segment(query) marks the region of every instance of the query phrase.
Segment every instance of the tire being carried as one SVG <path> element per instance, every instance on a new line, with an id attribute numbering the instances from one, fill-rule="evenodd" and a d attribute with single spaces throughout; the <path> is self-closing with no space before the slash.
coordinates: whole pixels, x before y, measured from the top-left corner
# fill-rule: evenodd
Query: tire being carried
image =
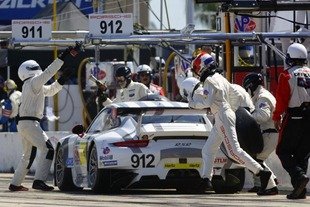
<path id="1" fill-rule="evenodd" d="M 262 151 L 264 146 L 262 134 L 260 128 L 260 127 L 253 117 L 251 115 L 249 111 L 242 107 L 239 107 L 235 113 L 236 113 L 236 128 L 238 140 L 242 149 L 246 151 L 247 153 L 251 155 L 255 155 L 261 152 Z"/>

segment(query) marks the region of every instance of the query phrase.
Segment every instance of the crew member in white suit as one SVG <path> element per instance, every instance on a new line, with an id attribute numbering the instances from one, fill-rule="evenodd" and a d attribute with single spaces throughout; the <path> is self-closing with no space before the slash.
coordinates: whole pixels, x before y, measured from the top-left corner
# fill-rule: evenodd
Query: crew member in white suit
<path id="1" fill-rule="evenodd" d="M 234 90 L 232 86 L 222 75 L 217 72 L 215 63 L 211 55 L 205 54 L 193 60 L 200 62 L 200 67 L 193 71 L 200 77 L 200 80 L 203 84 L 203 90 L 199 90 L 198 93 L 193 92 L 193 98 L 188 99 L 190 107 L 199 109 L 210 108 L 215 117 L 215 123 L 207 140 L 202 150 L 202 155 L 204 162 L 202 176 L 204 179 L 204 185 L 208 188 L 212 187 L 211 181 L 215 156 L 222 142 L 223 143 L 230 158 L 243 165 L 255 174 L 259 176 L 261 180 L 261 189 L 258 193 L 258 195 L 268 195 L 266 189 L 274 187 L 275 185 L 274 180 L 272 183 L 271 172 L 262 168 L 260 164 L 258 163 L 240 147 L 238 140 L 235 126 L 236 122 L 236 118 L 235 111 L 231 108 L 237 108 L 236 106 L 232 106 L 232 103 L 237 101 L 232 101 L 232 93 L 237 93 L 237 90 Z"/>
<path id="2" fill-rule="evenodd" d="M 28 191 L 28 188 L 21 185 L 25 177 L 31 166 L 36 155 L 36 149 L 40 149 L 41 155 L 38 159 L 35 175 L 32 187 L 34 189 L 45 191 L 50 191 L 54 189 L 52 186 L 48 186 L 45 182 L 47 178 L 52 162 L 54 154 L 54 149 L 47 135 L 40 126 L 40 121 L 43 117 L 44 103 L 44 98 L 47 96 L 53 96 L 61 90 L 63 85 L 69 77 L 72 71 L 68 69 L 64 71 L 61 77 L 53 83 L 49 85 L 45 85 L 57 72 L 64 63 L 64 58 L 70 54 L 75 57 L 81 49 L 81 44 L 77 43 L 75 47 L 69 47 L 43 71 L 37 62 L 33 60 L 27 60 L 21 64 L 18 70 L 18 76 L 23 82 L 21 100 L 19 111 L 18 125 L 17 127 L 19 135 L 22 137 L 23 151 L 22 157 L 15 172 L 9 188 L 10 191 Z"/>

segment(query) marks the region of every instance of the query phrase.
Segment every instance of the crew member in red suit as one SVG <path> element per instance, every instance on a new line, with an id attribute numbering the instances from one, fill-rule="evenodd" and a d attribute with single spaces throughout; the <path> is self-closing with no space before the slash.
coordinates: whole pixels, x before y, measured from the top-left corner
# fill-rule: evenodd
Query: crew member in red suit
<path id="1" fill-rule="evenodd" d="M 307 50 L 302 44 L 294 43 L 288 47 L 286 59 L 286 63 L 288 66 L 283 73 L 280 74 L 278 83 L 278 87 L 276 91 L 276 106 L 273 115 L 273 119 L 275 127 L 279 132 L 279 139 L 276 151 L 276 153 L 281 161 L 283 167 L 289 174 L 291 178 L 291 182 L 294 189 L 287 197 L 287 199 L 306 199 L 306 186 L 309 181 L 309 177 L 307 177 L 308 159 L 310 155 L 310 146 L 309 131 L 308 129 L 310 125 L 310 69 L 306 66 L 307 60 Z"/>

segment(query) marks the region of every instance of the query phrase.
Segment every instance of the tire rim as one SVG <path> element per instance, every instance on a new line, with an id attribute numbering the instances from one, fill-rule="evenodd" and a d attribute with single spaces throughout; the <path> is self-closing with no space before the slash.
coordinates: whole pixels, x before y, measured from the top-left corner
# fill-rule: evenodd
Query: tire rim
<path id="1" fill-rule="evenodd" d="M 89 167 L 88 171 L 89 175 L 89 182 L 91 187 L 93 187 L 95 185 L 97 177 L 98 162 L 97 157 L 97 153 L 96 148 L 94 145 L 91 151 L 89 162 Z"/>
<path id="2" fill-rule="evenodd" d="M 56 177 L 55 175 L 57 185 L 63 182 L 64 174 L 64 170 L 65 168 L 63 158 L 63 151 L 61 147 L 60 147 L 57 152 L 55 162 L 56 162 L 55 167 Z"/>

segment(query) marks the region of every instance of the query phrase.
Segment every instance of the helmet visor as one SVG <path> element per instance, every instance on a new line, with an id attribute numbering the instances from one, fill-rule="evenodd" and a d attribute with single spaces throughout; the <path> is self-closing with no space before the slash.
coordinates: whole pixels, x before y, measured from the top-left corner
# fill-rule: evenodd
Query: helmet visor
<path id="1" fill-rule="evenodd" d="M 40 66 L 27 66 L 26 69 L 30 71 L 41 70 L 42 70 Z"/>

